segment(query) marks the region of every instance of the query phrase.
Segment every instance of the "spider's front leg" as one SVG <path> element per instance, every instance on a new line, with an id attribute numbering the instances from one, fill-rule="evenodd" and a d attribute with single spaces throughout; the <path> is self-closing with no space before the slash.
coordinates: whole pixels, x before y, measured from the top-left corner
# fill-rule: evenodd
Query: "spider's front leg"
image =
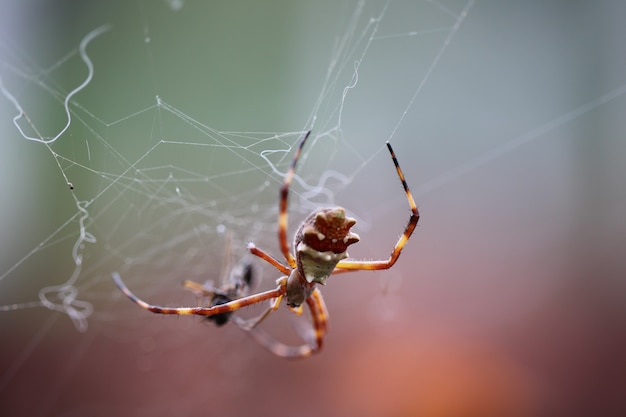
<path id="1" fill-rule="evenodd" d="M 213 316 L 219 314 L 229 313 L 238 310 L 243 307 L 259 303 L 271 299 L 285 296 L 285 287 L 280 285 L 275 289 L 244 297 L 222 304 L 216 305 L 209 307 L 166 307 L 149 304 L 132 293 L 124 283 L 118 273 L 114 272 L 112 275 L 113 280 L 120 290 L 132 301 L 144 309 L 158 314 L 185 315 Z"/>
<path id="2" fill-rule="evenodd" d="M 254 318 L 250 319 L 243 319 L 239 317 L 233 317 L 233 321 L 236 323 L 239 328 L 245 331 L 249 331 L 253 329 L 269 316 L 270 314 L 278 309 L 285 293 L 286 293 L 287 277 L 280 277 L 276 282 L 279 286 L 279 288 L 282 288 L 284 293 L 278 297 L 273 300 L 268 308 L 260 315 Z"/>
<path id="3" fill-rule="evenodd" d="M 388 141 L 387 146 L 389 151 L 397 173 L 403 187 L 411 212 L 409 221 L 403 233 L 395 244 L 389 257 L 387 260 L 371 261 L 363 261 L 343 260 L 338 263 L 337 267 L 339 272 L 351 270 L 382 270 L 391 268 L 399 258 L 401 252 L 411 236 L 416 227 L 420 217 L 416 204 L 404 176 L 392 147 Z"/>

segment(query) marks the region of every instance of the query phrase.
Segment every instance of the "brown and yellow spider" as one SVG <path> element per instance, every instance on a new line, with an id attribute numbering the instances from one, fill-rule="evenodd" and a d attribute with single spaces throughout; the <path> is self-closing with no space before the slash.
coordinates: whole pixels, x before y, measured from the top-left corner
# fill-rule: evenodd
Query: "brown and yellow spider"
<path id="1" fill-rule="evenodd" d="M 278 225 L 278 241 L 287 265 L 250 243 L 248 247 L 250 253 L 268 262 L 284 275 L 276 281 L 278 286 L 274 289 L 205 307 L 162 307 L 149 304 L 135 296 L 125 285 L 117 273 L 112 274 L 115 282 L 124 294 L 141 307 L 154 313 L 184 315 L 217 316 L 229 318 L 231 313 L 243 307 L 267 300 L 273 300 L 267 310 L 256 318 L 247 320 L 233 317 L 233 321 L 241 328 L 246 331 L 260 344 L 278 356 L 289 357 L 305 357 L 320 350 L 327 327 L 328 315 L 321 293 L 315 284 L 324 284 L 330 275 L 360 270 L 382 270 L 392 268 L 418 223 L 419 213 L 391 145 L 387 141 L 387 146 L 406 195 L 411 211 L 410 219 L 387 260 L 367 261 L 349 260 L 347 252 L 348 246 L 359 241 L 359 236 L 350 231 L 356 220 L 347 216 L 344 208 L 338 207 L 317 209 L 305 219 L 296 232 L 293 245 L 296 255 L 291 253 L 287 239 L 287 213 L 289 188 L 295 174 L 296 165 L 310 132 L 309 130 L 302 138 L 280 190 Z M 306 302 L 311 312 L 314 330 L 314 339 L 301 346 L 289 346 L 281 343 L 255 327 L 273 311 L 277 310 L 284 297 L 290 309 L 298 314 L 302 313 L 302 304 Z"/>

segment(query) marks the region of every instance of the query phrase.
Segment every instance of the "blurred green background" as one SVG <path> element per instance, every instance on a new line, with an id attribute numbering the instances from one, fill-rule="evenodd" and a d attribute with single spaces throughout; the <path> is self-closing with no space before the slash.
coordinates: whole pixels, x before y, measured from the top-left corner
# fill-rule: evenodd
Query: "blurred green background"
<path id="1" fill-rule="evenodd" d="M 0 19 L 0 77 L 29 116 L 17 121 L 27 134 L 50 139 L 66 124 L 63 98 L 88 76 L 77 49 L 87 33 L 103 25 L 112 25 L 85 48 L 94 66 L 93 80 L 71 100 L 72 123 L 66 133 L 49 146 L 22 138 L 12 121 L 18 112 L 6 95 L 0 97 L 1 166 L 0 281 L 0 414 L 15 416 L 267 415 L 271 414 L 393 416 L 622 416 L 626 409 L 625 312 L 626 185 L 624 115 L 626 111 L 625 6 L 623 2 L 517 1 L 364 2 L 344 1 L 197 2 L 172 0 L 123 2 L 5 1 Z M 352 258 L 385 259 L 408 218 L 407 204 L 383 143 L 391 140 L 423 216 L 399 263 L 390 271 L 336 276 L 322 289 L 330 312 L 330 330 L 322 353 L 300 362 L 274 358 L 233 326 L 218 329 L 195 318 L 153 316 L 121 296 L 109 277 L 116 270 L 139 296 L 153 303 L 192 306 L 197 300 L 179 286 L 182 279 L 219 280 L 230 233 L 236 260 L 244 255 L 248 240 L 277 256 L 276 223 L 278 188 L 300 132 L 311 127 L 315 135 L 302 157 L 290 202 L 290 237 L 306 214 L 320 205 L 341 204 L 356 219 L 361 242 L 350 250 Z M 279 312 L 263 325 L 283 340 L 294 340 L 290 314 Z M 258 261 L 259 288 L 269 288 L 278 274 Z M 65 311 L 86 312 L 88 317 L 71 321 Z M 41 306 L 42 295 L 60 312 Z"/>

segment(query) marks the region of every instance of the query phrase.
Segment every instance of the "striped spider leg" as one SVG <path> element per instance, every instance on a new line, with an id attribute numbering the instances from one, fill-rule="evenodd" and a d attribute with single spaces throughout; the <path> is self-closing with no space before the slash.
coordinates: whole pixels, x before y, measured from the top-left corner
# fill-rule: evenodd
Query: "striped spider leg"
<path id="1" fill-rule="evenodd" d="M 284 289 L 279 285 L 277 288 L 251 295 L 228 302 L 207 307 L 198 306 L 196 307 L 166 307 L 149 304 L 132 293 L 124 283 L 118 273 L 114 272 L 112 275 L 113 280 L 120 290 L 132 301 L 144 309 L 154 313 L 174 315 L 196 315 L 208 317 L 212 316 L 225 314 L 233 312 L 243 307 L 259 303 L 263 301 L 284 296 Z"/>

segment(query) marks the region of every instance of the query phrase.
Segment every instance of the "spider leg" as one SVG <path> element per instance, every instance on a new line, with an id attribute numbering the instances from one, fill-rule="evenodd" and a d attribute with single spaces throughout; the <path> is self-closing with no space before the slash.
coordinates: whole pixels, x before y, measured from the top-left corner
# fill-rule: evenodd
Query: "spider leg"
<path id="1" fill-rule="evenodd" d="M 315 338 L 317 347 L 316 351 L 322 349 L 323 339 L 328 327 L 328 320 L 329 314 L 322 296 L 321 292 L 316 288 L 311 295 L 306 301 L 310 309 L 315 332 Z"/>
<path id="2" fill-rule="evenodd" d="M 235 311 L 243 307 L 258 303 L 270 299 L 284 296 L 286 292 L 286 287 L 279 285 L 277 288 L 231 301 L 223 304 L 216 305 L 212 307 L 165 307 L 152 305 L 142 300 L 131 292 L 121 279 L 120 275 L 116 271 L 112 275 L 113 279 L 120 290 L 132 301 L 141 307 L 154 313 L 165 314 L 210 316 Z"/>
<path id="3" fill-rule="evenodd" d="M 327 329 L 328 313 L 320 291 L 316 288 L 306 300 L 310 310 L 314 329 L 313 334 L 303 335 L 303 337 L 307 343 L 297 346 L 288 345 L 277 340 L 266 332 L 259 328 L 255 328 L 251 329 L 247 332 L 253 340 L 266 349 L 277 356 L 287 358 L 305 358 L 321 350 L 325 334 Z"/>
<path id="4" fill-rule="evenodd" d="M 416 204 L 407 184 L 404 176 L 390 143 L 388 141 L 387 146 L 406 195 L 411 211 L 410 219 L 403 233 L 394 247 L 388 260 L 372 261 L 365 261 L 343 260 L 338 263 L 334 272 L 338 270 L 375 270 L 388 269 L 393 266 L 399 257 L 401 252 L 417 225 L 420 216 Z"/>
<path id="5" fill-rule="evenodd" d="M 264 251 L 256 247 L 253 243 L 248 243 L 248 249 L 250 253 L 264 260 L 269 263 L 277 269 L 282 273 L 287 276 L 291 273 L 291 269 L 281 263 L 275 258 Z"/>
<path id="6" fill-rule="evenodd" d="M 239 317 L 233 317 L 232 319 L 237 325 L 241 329 L 245 331 L 249 331 L 253 329 L 264 320 L 273 312 L 277 310 L 279 307 L 283 297 L 283 294 L 273 300 L 270 306 L 262 314 L 255 318 L 249 319 L 243 319 Z M 277 280 L 277 284 L 282 287 L 286 287 L 287 281 L 287 277 L 282 277 Z"/>
<path id="7" fill-rule="evenodd" d="M 311 132 L 312 131 L 307 131 L 304 135 L 297 149 L 293 160 L 289 169 L 286 174 L 280 190 L 279 211 L 278 223 L 279 223 L 278 237 L 281 251 L 287 262 L 291 268 L 296 268 L 296 260 L 289 250 L 289 246 L 287 238 L 288 218 L 287 212 L 289 188 L 295 174 L 296 165 L 305 143 Z"/>
<path id="8" fill-rule="evenodd" d="M 201 305 L 207 297 L 210 301 L 208 305 L 210 307 L 232 301 L 229 295 L 237 290 L 232 284 L 227 287 L 218 289 L 208 283 L 202 284 L 189 280 L 184 280 L 182 284 L 184 288 L 194 292 L 197 298 L 198 305 Z M 218 326 L 226 324 L 233 313 L 231 311 L 227 313 L 217 314 L 210 316 L 206 316 L 205 319 L 212 321 Z"/>

